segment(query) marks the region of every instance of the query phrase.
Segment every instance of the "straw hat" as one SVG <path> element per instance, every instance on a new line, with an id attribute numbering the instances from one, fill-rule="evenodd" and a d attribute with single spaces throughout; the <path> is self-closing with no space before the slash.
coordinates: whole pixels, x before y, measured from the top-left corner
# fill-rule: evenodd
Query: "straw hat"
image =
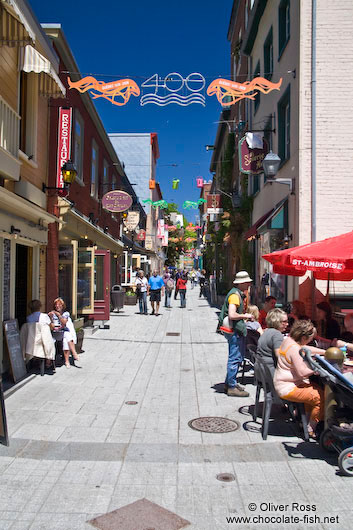
<path id="1" fill-rule="evenodd" d="M 234 280 L 233 279 L 233 284 L 240 284 L 250 282 L 254 281 L 250 278 L 250 277 L 248 273 L 245 271 L 241 271 L 237 273 Z"/>

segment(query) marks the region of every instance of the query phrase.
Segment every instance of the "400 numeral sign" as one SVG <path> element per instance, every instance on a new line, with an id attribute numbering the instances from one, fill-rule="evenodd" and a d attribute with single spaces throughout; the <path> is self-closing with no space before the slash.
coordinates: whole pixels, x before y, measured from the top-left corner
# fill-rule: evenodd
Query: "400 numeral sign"
<path id="1" fill-rule="evenodd" d="M 206 83 L 205 78 L 199 73 L 191 73 L 185 78 L 177 72 L 173 72 L 162 78 L 155 74 L 142 83 L 141 87 L 145 90 L 155 89 L 146 93 L 141 97 L 140 102 L 141 106 L 149 104 L 155 104 L 159 106 L 165 106 L 171 104 L 177 104 L 183 106 L 187 106 L 193 104 L 199 104 L 205 107 L 205 97 L 203 93 Z"/>

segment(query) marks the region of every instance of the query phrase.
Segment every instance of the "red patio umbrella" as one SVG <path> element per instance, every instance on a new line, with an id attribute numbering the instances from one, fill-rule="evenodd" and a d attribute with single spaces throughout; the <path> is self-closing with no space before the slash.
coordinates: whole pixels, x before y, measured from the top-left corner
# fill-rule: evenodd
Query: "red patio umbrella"
<path id="1" fill-rule="evenodd" d="M 349 281 L 353 279 L 353 231 L 348 233 L 325 239 L 321 241 L 273 252 L 262 256 L 266 260 L 273 264 L 273 272 L 279 274 L 298 276 L 302 276 L 308 271 L 313 271 L 315 279 L 338 281 Z"/>

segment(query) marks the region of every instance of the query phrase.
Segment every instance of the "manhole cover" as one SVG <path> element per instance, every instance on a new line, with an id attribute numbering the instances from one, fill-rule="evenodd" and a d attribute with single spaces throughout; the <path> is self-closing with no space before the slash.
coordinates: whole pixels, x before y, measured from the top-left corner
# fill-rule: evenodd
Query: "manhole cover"
<path id="1" fill-rule="evenodd" d="M 238 422 L 222 417 L 201 417 L 189 421 L 188 424 L 192 429 L 203 432 L 214 433 L 222 433 L 236 431 L 240 426 Z"/>
<path id="2" fill-rule="evenodd" d="M 221 473 L 216 476 L 217 480 L 226 482 L 230 482 L 235 480 L 235 476 L 233 474 L 227 473 Z"/>
<path id="3" fill-rule="evenodd" d="M 139 402 L 135 401 L 126 401 L 125 404 L 130 405 L 135 405 Z"/>
<path id="4" fill-rule="evenodd" d="M 176 332 L 168 332 L 167 331 L 166 336 L 180 336 L 180 333 Z"/>

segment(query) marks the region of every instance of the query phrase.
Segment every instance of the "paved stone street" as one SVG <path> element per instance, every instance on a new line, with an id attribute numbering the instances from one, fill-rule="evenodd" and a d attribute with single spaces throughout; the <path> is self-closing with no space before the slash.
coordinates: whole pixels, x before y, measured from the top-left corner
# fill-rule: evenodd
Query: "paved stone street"
<path id="1" fill-rule="evenodd" d="M 272 424 L 267 441 L 262 441 L 259 423 L 253 423 L 250 413 L 255 390 L 249 383 L 251 398 L 231 398 L 211 387 L 224 380 L 227 351 L 226 339 L 215 332 L 217 322 L 216 311 L 200 298 L 198 288 L 187 291 L 187 309 L 179 309 L 179 301 L 172 301 L 172 310 L 163 309 L 160 317 L 137 315 L 138 306 L 126 306 L 123 312 L 111 315 L 110 330 L 101 330 L 84 340 L 81 368 L 59 368 L 55 376 L 38 376 L 5 399 L 11 447 L 0 446 L 0 530 L 73 530 L 94 528 L 86 521 L 144 498 L 190 521 L 189 529 L 207 530 L 239 528 L 351 528 L 353 479 L 337 476 L 337 458 L 324 455 L 315 442 L 306 443 L 297 437 L 290 422 L 283 416 Z M 188 427 L 189 420 L 203 416 L 217 416 L 239 421 L 241 428 L 235 432 L 215 434 L 202 433 Z M 297 516 L 301 521 L 295 523 L 227 522 L 227 518 L 238 516 Z M 315 505 L 316 511 L 296 511 L 292 504 Z M 236 481 L 222 482 L 215 477 L 221 473 L 232 473 Z M 275 511 L 275 504 L 289 505 L 282 511 Z M 319 517 L 312 525 L 304 516 Z M 257 503 L 255 511 L 248 510 L 249 503 Z M 272 511 L 265 511 L 265 504 L 272 503 Z M 334 517 L 330 522 L 322 523 L 325 516 Z M 145 526 L 142 520 L 140 526 L 132 526 L 142 530 Z M 177 332 L 181 336 L 167 336 Z"/>

